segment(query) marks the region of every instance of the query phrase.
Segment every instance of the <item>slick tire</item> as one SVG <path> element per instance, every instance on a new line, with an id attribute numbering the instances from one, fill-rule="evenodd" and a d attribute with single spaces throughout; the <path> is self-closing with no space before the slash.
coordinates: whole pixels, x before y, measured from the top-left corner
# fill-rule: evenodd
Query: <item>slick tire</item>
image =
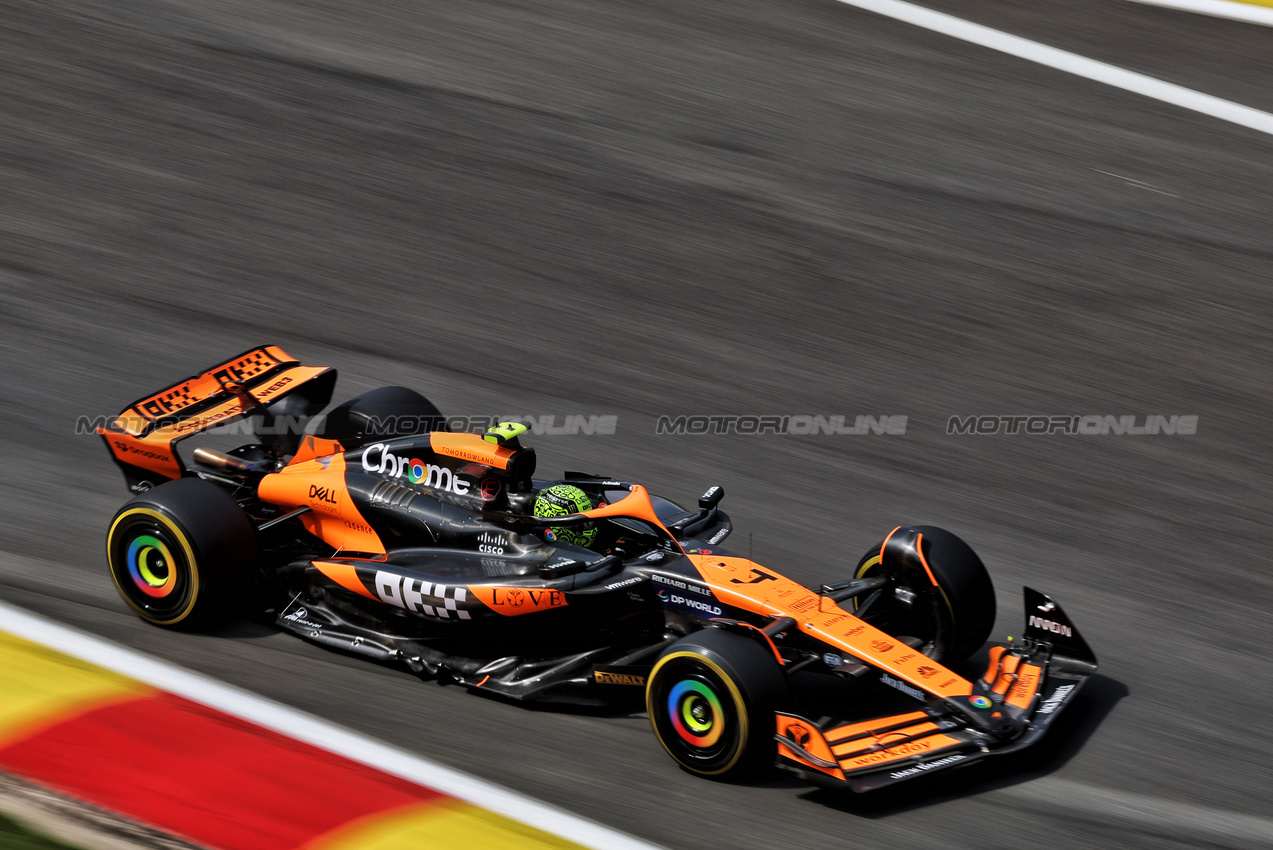
<path id="1" fill-rule="evenodd" d="M 443 417 L 437 407 L 421 394 L 404 387 L 389 386 L 375 389 L 342 403 L 327 414 L 324 437 L 339 441 L 346 450 L 353 450 L 378 441 L 444 429 Z"/>
<path id="2" fill-rule="evenodd" d="M 854 573 L 854 578 L 867 578 L 887 574 L 891 580 L 877 600 L 868 605 L 864 599 L 854 599 L 853 612 L 864 610 L 863 620 L 897 637 L 913 637 L 922 641 L 924 654 L 947 665 L 958 663 L 982 647 L 994 626 L 996 614 L 996 601 L 992 581 L 982 562 L 970 546 L 954 534 L 937 527 L 915 526 L 899 528 L 894 534 L 917 533 L 923 558 L 907 561 L 894 559 L 881 564 L 882 542 L 862 556 Z"/>
<path id="3" fill-rule="evenodd" d="M 700 776 L 718 779 L 746 778 L 772 766 L 776 758 L 775 711 L 787 709 L 791 700 L 788 683 L 771 649 L 757 639 L 710 627 L 686 637 L 669 647 L 660 657 L 647 680 L 646 706 L 655 734 L 665 749 L 682 768 Z"/>
<path id="4" fill-rule="evenodd" d="M 253 525 L 234 499 L 216 484 L 201 479 L 184 478 L 162 484 L 128 501 L 115 516 L 108 531 L 106 544 L 108 564 L 114 584 L 126 603 L 143 619 L 155 625 L 184 630 L 210 629 L 225 625 L 246 612 L 256 593 L 258 553 Z"/>

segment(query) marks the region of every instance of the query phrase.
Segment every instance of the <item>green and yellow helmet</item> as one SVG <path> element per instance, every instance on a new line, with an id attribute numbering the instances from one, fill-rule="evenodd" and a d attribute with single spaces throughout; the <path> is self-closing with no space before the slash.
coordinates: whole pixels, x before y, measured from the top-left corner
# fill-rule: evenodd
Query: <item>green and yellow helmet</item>
<path id="1" fill-rule="evenodd" d="M 533 516 L 547 518 L 580 513 L 589 510 L 594 506 L 585 492 L 575 485 L 559 484 L 541 490 L 537 495 L 533 508 Z M 592 523 L 581 525 L 550 527 L 543 533 L 545 538 L 549 543 L 564 542 L 589 548 L 595 541 L 597 536 L 597 527 Z"/>

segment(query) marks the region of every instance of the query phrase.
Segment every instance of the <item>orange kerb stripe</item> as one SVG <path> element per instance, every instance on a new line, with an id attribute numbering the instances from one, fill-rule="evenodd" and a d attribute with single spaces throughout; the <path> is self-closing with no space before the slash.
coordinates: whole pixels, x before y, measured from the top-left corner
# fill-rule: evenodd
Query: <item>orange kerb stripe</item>
<path id="1" fill-rule="evenodd" d="M 580 845 L 466 803 L 452 800 L 433 804 L 403 806 L 388 812 L 359 819 L 305 843 L 300 850 L 460 850 L 584 850 Z"/>
<path id="2" fill-rule="evenodd" d="M 226 850 L 291 850 L 354 819 L 409 804 L 437 801 L 440 793 L 379 772 L 331 753 L 166 693 L 102 706 L 0 750 L 0 768 L 138 821 L 181 836 L 201 846 Z"/>
<path id="3" fill-rule="evenodd" d="M 131 701 L 154 691 L 149 686 L 0 631 L 0 748 L 29 737 L 86 712 L 120 701 Z"/>

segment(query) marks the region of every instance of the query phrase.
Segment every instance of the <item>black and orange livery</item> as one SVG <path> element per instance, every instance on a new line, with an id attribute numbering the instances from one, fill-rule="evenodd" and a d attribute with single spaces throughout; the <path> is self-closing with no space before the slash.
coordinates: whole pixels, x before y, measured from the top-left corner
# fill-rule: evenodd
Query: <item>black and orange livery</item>
<path id="1" fill-rule="evenodd" d="M 322 418 L 335 384 L 335 370 L 303 365 L 272 345 L 251 351 L 130 405 L 101 435 L 136 495 L 115 517 L 106 540 L 112 578 L 126 602 L 146 620 L 169 627 L 209 627 L 254 609 L 270 611 L 278 626 L 310 640 L 510 698 L 596 704 L 643 700 L 659 741 L 680 765 L 703 776 L 726 776 L 774 763 L 817 781 L 867 790 L 1018 749 L 1038 739 L 1096 669 L 1095 657 L 1055 601 L 1027 587 L 1024 637 L 990 648 L 985 672 L 963 675 L 965 661 L 983 648 L 995 618 L 993 587 L 979 559 L 960 539 L 936 527 L 899 527 L 870 549 L 844 579 L 812 590 L 722 546 L 733 529 L 715 486 L 688 510 L 623 479 L 570 472 L 551 480 L 536 478 L 534 450 L 513 437 L 446 432 L 436 407 L 409 389 L 382 388 L 339 405 Z M 585 490 L 595 508 L 551 521 L 554 527 L 588 523 L 599 531 L 589 550 L 560 542 L 530 510 L 539 489 L 564 482 Z M 226 452 L 178 445 L 187 438 L 248 420 L 257 439 Z M 835 704 L 802 705 L 810 676 L 834 682 Z"/>

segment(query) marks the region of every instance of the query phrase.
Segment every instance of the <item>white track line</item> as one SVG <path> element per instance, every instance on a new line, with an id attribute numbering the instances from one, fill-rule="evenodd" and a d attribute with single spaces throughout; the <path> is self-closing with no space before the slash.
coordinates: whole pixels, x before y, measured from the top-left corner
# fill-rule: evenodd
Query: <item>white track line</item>
<path id="1" fill-rule="evenodd" d="M 436 790 L 595 850 L 659 850 L 658 847 L 498 786 L 413 755 L 311 715 L 100 639 L 60 625 L 0 602 L 0 630 L 59 651 L 342 756 Z"/>
<path id="2" fill-rule="evenodd" d="M 1273 115 L 1141 74 L 1054 48 L 900 0 L 837 0 L 839 2 L 1068 73 L 1125 90 L 1268 134 L 1273 135 Z"/>
<path id="3" fill-rule="evenodd" d="M 1273 8 L 1226 0 L 1130 0 L 1134 2 L 1164 7 L 1175 10 L 1184 11 L 1269 26 L 1273 26 Z"/>

